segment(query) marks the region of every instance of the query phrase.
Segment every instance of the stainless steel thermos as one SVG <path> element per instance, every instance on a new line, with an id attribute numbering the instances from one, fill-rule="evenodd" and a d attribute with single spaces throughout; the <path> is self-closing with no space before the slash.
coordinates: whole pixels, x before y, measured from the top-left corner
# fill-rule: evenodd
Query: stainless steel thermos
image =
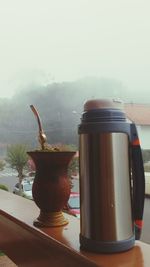
<path id="1" fill-rule="evenodd" d="M 140 148 L 139 140 L 135 124 L 127 119 L 121 104 L 112 100 L 90 100 L 85 103 L 80 125 L 78 129 L 79 137 L 79 160 L 80 182 L 80 207 L 81 217 L 80 244 L 82 249 L 98 252 L 109 253 L 124 251 L 134 247 L 135 239 L 139 239 L 142 227 L 142 221 L 144 205 L 145 180 L 141 149 Z"/>

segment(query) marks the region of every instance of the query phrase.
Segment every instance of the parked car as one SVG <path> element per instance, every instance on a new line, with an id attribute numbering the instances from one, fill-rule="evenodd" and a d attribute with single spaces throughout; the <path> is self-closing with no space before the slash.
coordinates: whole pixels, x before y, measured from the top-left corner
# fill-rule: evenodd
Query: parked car
<path id="1" fill-rule="evenodd" d="M 64 208 L 64 211 L 78 218 L 80 218 L 80 204 L 79 193 L 75 192 L 71 192 L 70 197 L 67 204 Z"/>
<path id="2" fill-rule="evenodd" d="M 23 180 L 21 184 L 23 194 L 28 198 L 31 199 L 33 199 L 32 194 L 32 190 L 33 180 L 29 181 L 31 180 Z M 13 193 L 19 195 L 19 183 L 17 183 L 14 188 Z"/>

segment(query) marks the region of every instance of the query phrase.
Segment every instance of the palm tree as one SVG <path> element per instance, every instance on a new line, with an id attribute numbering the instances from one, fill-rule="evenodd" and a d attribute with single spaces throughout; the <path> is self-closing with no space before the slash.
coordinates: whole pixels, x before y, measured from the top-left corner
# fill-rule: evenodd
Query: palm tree
<path id="1" fill-rule="evenodd" d="M 27 164 L 28 159 L 27 150 L 27 146 L 22 144 L 14 144 L 16 145 L 12 145 L 7 148 L 7 155 L 6 160 L 12 168 L 16 170 L 18 174 L 19 184 L 19 194 L 22 195 L 22 189 L 21 184 L 23 177 L 23 171 Z"/>

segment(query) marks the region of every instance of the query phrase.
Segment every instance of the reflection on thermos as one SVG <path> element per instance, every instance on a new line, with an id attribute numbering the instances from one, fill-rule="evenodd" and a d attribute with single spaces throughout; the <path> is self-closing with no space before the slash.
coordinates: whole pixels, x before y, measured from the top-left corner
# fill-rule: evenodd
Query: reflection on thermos
<path id="1" fill-rule="evenodd" d="M 80 238 L 81 248 L 86 249 L 91 251 L 109 253 L 123 251 L 127 250 L 133 247 L 135 240 L 140 238 L 144 205 L 145 180 L 141 150 L 135 124 L 126 119 L 121 103 L 109 100 L 90 100 L 85 103 L 80 125 L 78 130 L 79 136 L 80 182 L 81 227 Z"/>

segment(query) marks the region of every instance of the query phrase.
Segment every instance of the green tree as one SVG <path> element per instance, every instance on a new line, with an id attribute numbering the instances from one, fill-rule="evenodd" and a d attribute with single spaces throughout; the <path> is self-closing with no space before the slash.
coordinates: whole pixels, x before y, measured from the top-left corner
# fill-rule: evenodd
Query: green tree
<path id="1" fill-rule="evenodd" d="M 6 160 L 12 168 L 16 170 L 18 174 L 19 184 L 19 192 L 21 196 L 22 194 L 22 190 L 21 183 L 24 176 L 23 172 L 25 168 L 27 165 L 28 158 L 27 151 L 27 146 L 22 144 L 14 144 L 16 145 L 12 145 L 7 148 L 7 155 Z"/>
<path id="2" fill-rule="evenodd" d="M 2 160 L 0 160 L 0 171 L 3 171 L 5 166 L 5 162 Z"/>
<path id="3" fill-rule="evenodd" d="M 7 191 L 9 191 L 7 186 L 2 184 L 0 184 L 0 189 Z"/>
<path id="4" fill-rule="evenodd" d="M 73 175 L 77 175 L 79 171 L 79 162 L 77 161 L 79 161 L 78 157 L 74 157 L 70 163 L 69 166 L 68 170 L 68 174 L 69 176 Z"/>

